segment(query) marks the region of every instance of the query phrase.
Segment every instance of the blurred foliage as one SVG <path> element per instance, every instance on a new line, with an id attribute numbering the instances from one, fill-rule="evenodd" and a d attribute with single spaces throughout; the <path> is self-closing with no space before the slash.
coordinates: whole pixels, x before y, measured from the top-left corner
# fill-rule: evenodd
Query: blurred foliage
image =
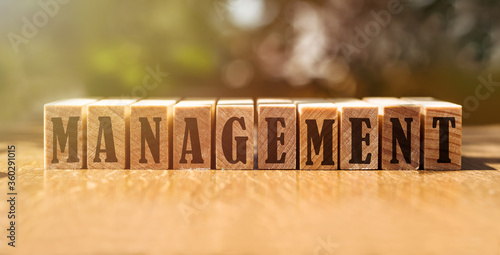
<path id="1" fill-rule="evenodd" d="M 47 102 L 69 97 L 102 96 L 252 96 L 306 97 L 375 96 L 432 96 L 462 104 L 479 103 L 467 106 L 471 110 L 465 124 L 500 123 L 500 116 L 492 111 L 500 106 L 500 92 L 483 90 L 479 77 L 500 82 L 500 2 L 491 0 L 439 0 L 373 1 L 353 0 L 349 1 L 222 0 L 198 1 L 194 0 L 146 1 L 121 0 L 95 1 L 64 1 L 50 0 L 32 1 L 0 0 L 0 34 L 4 35 L 0 48 L 0 97 L 3 105 L 0 114 L 1 121 L 42 119 L 42 105 Z M 26 35 L 26 21 L 35 26 L 38 32 Z M 360 31 L 364 32 L 368 42 L 359 47 Z M 12 34 L 23 37 L 26 43 L 13 43 Z M 485 98 L 477 99 L 476 90 L 491 93 Z M 400 7 L 400 12 L 390 13 L 391 6 Z M 346 49 L 355 50 L 346 55 Z"/>

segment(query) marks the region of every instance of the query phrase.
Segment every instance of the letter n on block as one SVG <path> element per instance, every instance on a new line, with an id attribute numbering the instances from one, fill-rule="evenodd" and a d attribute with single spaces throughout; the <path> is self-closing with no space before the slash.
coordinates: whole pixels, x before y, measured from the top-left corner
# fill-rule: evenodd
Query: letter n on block
<path id="1" fill-rule="evenodd" d="M 215 161 L 213 149 L 215 140 L 213 136 L 215 107 L 216 99 L 206 99 L 200 100 L 192 99 L 188 99 L 180 102 L 174 106 L 173 155 L 173 169 L 210 169 Z"/>
<path id="2" fill-rule="evenodd" d="M 421 153 L 421 164 L 425 170 L 461 170 L 461 165 L 462 126 L 462 106 L 447 102 L 435 100 L 421 100 L 417 98 L 404 98 L 421 106 L 422 134 Z"/>
<path id="3" fill-rule="evenodd" d="M 87 105 L 96 101 L 95 99 L 69 99 L 46 104 L 44 107 L 44 146 L 45 150 L 44 161 L 44 165 L 46 169 L 79 169 L 86 168 L 86 137 Z"/>
<path id="4" fill-rule="evenodd" d="M 327 170 L 338 169 L 338 133 L 337 108 L 335 104 L 328 102 L 315 101 L 317 102 L 301 102 L 297 104 L 298 109 L 299 127 L 299 135 L 300 145 L 299 149 L 300 169 L 315 170 Z"/>
<path id="5" fill-rule="evenodd" d="M 296 132 L 296 106 L 291 100 L 277 99 L 259 99 L 257 103 L 258 107 L 258 169 L 296 169 L 296 145 L 297 141 Z"/>
<path id="6" fill-rule="evenodd" d="M 333 102 L 337 105 L 338 109 L 340 123 L 339 134 L 339 165 L 340 169 L 378 169 L 379 134 L 378 115 L 378 106 L 361 100 L 353 99 L 334 99 Z"/>
<path id="7" fill-rule="evenodd" d="M 169 154 L 172 150 L 172 125 L 173 107 L 177 100 L 173 99 L 155 100 L 152 99 L 148 100 L 142 100 L 131 105 L 130 124 L 130 169 L 166 169 L 170 168 L 170 158 Z"/>
<path id="8" fill-rule="evenodd" d="M 222 99 L 217 102 L 216 123 L 216 169 L 253 169 L 254 165 L 254 103 L 252 99 Z"/>
<path id="9" fill-rule="evenodd" d="M 379 105 L 379 113 L 381 133 L 380 141 L 380 159 L 381 169 L 386 170 L 415 170 L 419 168 L 420 164 L 420 106 L 407 101 L 395 98 L 368 97 L 363 100 Z"/>
<path id="10" fill-rule="evenodd" d="M 137 100 L 131 99 L 105 99 L 92 104 L 88 105 L 88 120 L 87 124 L 88 136 L 88 145 L 87 149 L 88 153 L 87 163 L 89 169 L 127 169 L 129 166 L 130 153 L 129 134 L 130 105 Z"/>

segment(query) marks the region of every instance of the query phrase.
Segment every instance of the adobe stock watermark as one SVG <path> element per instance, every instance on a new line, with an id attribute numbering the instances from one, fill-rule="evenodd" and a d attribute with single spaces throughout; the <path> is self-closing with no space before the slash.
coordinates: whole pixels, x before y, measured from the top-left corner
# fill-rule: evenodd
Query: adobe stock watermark
<path id="1" fill-rule="evenodd" d="M 148 66 L 145 67 L 147 74 L 143 77 L 141 86 L 135 86 L 131 91 L 131 95 L 122 95 L 122 97 L 145 97 L 148 95 L 148 91 L 150 91 L 156 89 L 162 82 L 164 78 L 168 77 L 169 73 L 161 71 L 160 66 L 158 63 L 154 69 L 148 65 Z"/>
<path id="2" fill-rule="evenodd" d="M 221 21 L 224 21 L 225 17 L 227 16 L 228 10 L 231 6 L 235 0 L 213 0 L 212 3 L 212 5 L 217 15 Z"/>
<path id="3" fill-rule="evenodd" d="M 331 236 L 326 236 L 328 237 L 324 238 L 319 237 L 316 239 L 317 243 L 317 245 L 315 249 L 313 254 L 316 255 L 333 255 L 336 249 L 337 249 L 341 246 L 337 243 L 333 242 L 332 243 Z"/>
<path id="4" fill-rule="evenodd" d="M 179 204 L 178 208 L 186 224 L 191 224 L 192 218 L 198 215 L 209 206 L 211 200 L 217 197 L 221 192 L 228 184 L 228 182 L 216 182 L 213 188 L 211 186 L 202 184 L 203 188 L 199 194 L 193 197 L 189 204 L 183 202 Z M 196 173 L 195 171 L 192 173 Z"/>
<path id="5" fill-rule="evenodd" d="M 372 39 L 378 36 L 383 28 L 387 27 L 390 23 L 392 19 L 392 15 L 396 15 L 402 12 L 404 8 L 399 0 L 390 0 L 387 5 L 387 9 L 381 10 L 377 12 L 373 10 L 370 11 L 370 15 L 372 16 L 372 20 L 366 23 L 363 29 L 357 26 L 354 29 L 355 34 L 352 39 L 352 43 L 342 42 L 339 47 L 343 55 L 347 62 L 350 62 L 352 54 L 359 54 L 363 48 L 367 47 L 371 43 Z"/>
<path id="6" fill-rule="evenodd" d="M 462 105 L 464 109 L 463 114 L 463 118 L 469 118 L 472 112 L 476 111 L 479 107 L 481 101 L 487 100 L 495 91 L 496 87 L 500 87 L 500 82 L 496 82 L 492 80 L 492 75 L 493 74 L 489 73 L 486 79 L 483 75 L 479 75 L 477 78 L 479 82 L 476 87 L 474 95 L 470 95 L 465 98 Z"/>
<path id="7" fill-rule="evenodd" d="M 25 45 L 29 43 L 29 40 L 34 38 L 38 34 L 39 30 L 45 27 L 49 23 L 50 19 L 55 17 L 59 12 L 61 6 L 66 4 L 70 2 L 70 0 L 41 0 L 37 3 L 41 9 L 32 15 L 31 19 L 24 16 L 21 19 L 23 24 L 21 30 L 19 34 L 10 31 L 7 35 L 9 41 L 16 54 L 19 53 L 19 49 L 21 44 Z"/>

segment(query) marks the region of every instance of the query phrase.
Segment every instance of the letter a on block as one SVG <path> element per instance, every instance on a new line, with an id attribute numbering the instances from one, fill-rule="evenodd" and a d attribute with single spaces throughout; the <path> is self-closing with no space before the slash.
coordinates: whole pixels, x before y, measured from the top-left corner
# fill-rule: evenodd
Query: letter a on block
<path id="1" fill-rule="evenodd" d="M 252 99 L 222 99 L 217 102 L 216 123 L 216 169 L 253 169 L 254 163 L 254 150 L 253 152 L 254 137 L 253 133 L 254 129 L 254 103 Z"/>
<path id="2" fill-rule="evenodd" d="M 402 98 L 421 106 L 421 118 L 422 122 L 421 127 L 423 135 L 421 141 L 421 165 L 423 165 L 423 169 L 430 170 L 461 170 L 461 164 L 462 127 L 462 106 L 448 102 L 429 99 L 424 100 L 417 98 Z"/>
<path id="3" fill-rule="evenodd" d="M 325 100 L 306 101 L 302 100 L 297 103 L 299 130 L 300 150 L 299 148 L 300 169 L 317 170 L 325 170 L 338 169 L 338 146 L 337 109 L 336 105 Z"/>
<path id="4" fill-rule="evenodd" d="M 339 165 L 340 169 L 378 169 L 378 147 L 379 143 L 378 106 L 358 99 L 333 99 L 332 101 L 337 105 L 340 123 L 339 134 L 339 144 L 340 148 L 339 153 Z"/>
<path id="5" fill-rule="evenodd" d="M 87 149 L 88 153 L 87 163 L 89 169 L 125 169 L 129 168 L 130 150 L 129 137 L 130 105 L 137 100 L 132 99 L 105 99 L 87 106 L 88 116 L 87 128 L 88 130 L 88 145 Z"/>
<path id="6" fill-rule="evenodd" d="M 86 133 L 87 110 L 86 105 L 95 102 L 97 99 L 69 99 L 46 104 L 44 107 L 44 146 L 45 150 L 44 165 L 46 169 L 79 169 L 86 168 Z"/>
<path id="7" fill-rule="evenodd" d="M 257 103 L 258 107 L 258 169 L 295 169 L 296 167 L 296 106 L 291 100 L 283 99 L 259 99 Z"/>
<path id="8" fill-rule="evenodd" d="M 173 169 L 210 169 L 215 161 L 213 149 L 215 148 L 214 143 L 215 140 L 213 136 L 215 107 L 216 99 L 206 99 L 200 100 L 192 99 L 188 99 L 180 102 L 174 106 L 173 140 Z"/>
<path id="9" fill-rule="evenodd" d="M 169 154 L 172 150 L 172 127 L 173 107 L 177 100 L 175 99 L 149 99 L 140 101 L 131 105 L 130 130 L 130 169 L 166 169 L 170 168 Z"/>
<path id="10" fill-rule="evenodd" d="M 420 156 L 420 106 L 397 98 L 370 97 L 363 100 L 375 104 L 379 106 L 379 122 L 381 130 L 380 145 L 380 157 L 381 169 L 386 170 L 415 170 L 419 168 Z"/>

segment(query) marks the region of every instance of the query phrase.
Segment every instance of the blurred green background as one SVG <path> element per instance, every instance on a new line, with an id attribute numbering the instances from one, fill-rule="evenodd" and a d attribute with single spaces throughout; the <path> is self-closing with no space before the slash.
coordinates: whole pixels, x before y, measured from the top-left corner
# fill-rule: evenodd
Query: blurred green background
<path id="1" fill-rule="evenodd" d="M 42 120 L 43 103 L 70 97 L 104 96 L 131 97 L 196 96 L 301 97 L 432 96 L 464 105 L 465 124 L 500 123 L 500 116 L 497 112 L 500 102 L 500 57 L 500 1 L 482 0 L 435 1 L 431 0 L 384 1 L 340 0 L 318 1 L 248 0 L 195 0 L 143 1 L 121 0 L 96 1 L 46 0 L 34 1 L 0 0 L 0 102 L 0 119 L 2 123 L 14 123 L 26 120 Z"/>

